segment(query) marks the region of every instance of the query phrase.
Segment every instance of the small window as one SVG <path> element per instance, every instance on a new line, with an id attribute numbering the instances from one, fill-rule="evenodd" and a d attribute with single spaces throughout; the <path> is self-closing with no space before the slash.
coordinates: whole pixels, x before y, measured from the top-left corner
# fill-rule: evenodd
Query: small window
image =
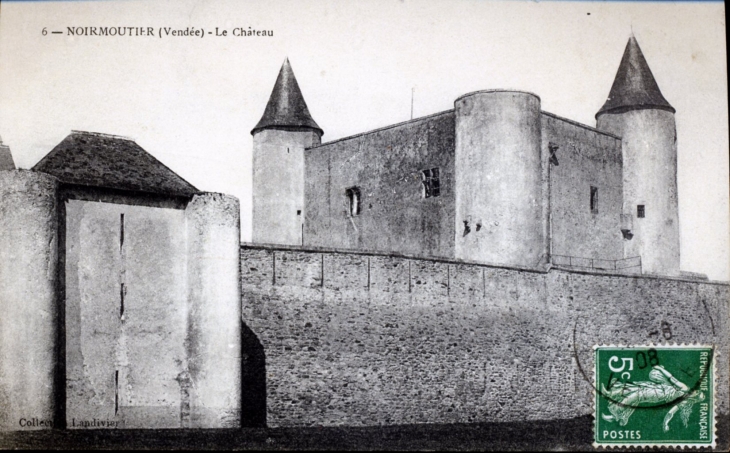
<path id="1" fill-rule="evenodd" d="M 432 168 L 434 169 L 423 170 L 421 173 L 423 189 L 423 194 L 424 198 L 437 197 L 440 195 L 440 187 L 439 168 Z"/>
<path id="2" fill-rule="evenodd" d="M 598 213 L 598 188 L 594 186 L 590 186 L 590 207 L 591 213 Z"/>
<path id="3" fill-rule="evenodd" d="M 359 215 L 361 211 L 361 193 L 358 187 L 354 187 L 346 189 L 346 195 L 348 200 L 349 210 L 349 215 L 354 216 Z"/>
<path id="4" fill-rule="evenodd" d="M 637 205 L 637 217 L 640 218 L 645 218 L 645 205 Z"/>

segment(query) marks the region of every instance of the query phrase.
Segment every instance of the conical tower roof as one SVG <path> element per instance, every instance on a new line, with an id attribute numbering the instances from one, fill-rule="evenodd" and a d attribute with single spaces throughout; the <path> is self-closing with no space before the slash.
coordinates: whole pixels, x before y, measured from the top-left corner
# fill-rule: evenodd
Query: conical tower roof
<path id="1" fill-rule="evenodd" d="M 631 35 L 627 44 L 613 84 L 608 98 L 603 106 L 595 116 L 605 113 L 619 113 L 636 109 L 646 109 L 650 108 L 666 110 L 674 113 L 675 109 L 667 101 L 662 94 L 641 50 L 635 37 Z"/>
<path id="2" fill-rule="evenodd" d="M 315 129 L 321 136 L 323 132 L 311 116 L 290 64 L 287 57 L 282 66 L 262 118 L 251 132 L 252 135 L 261 130 L 268 128 L 306 128 Z"/>

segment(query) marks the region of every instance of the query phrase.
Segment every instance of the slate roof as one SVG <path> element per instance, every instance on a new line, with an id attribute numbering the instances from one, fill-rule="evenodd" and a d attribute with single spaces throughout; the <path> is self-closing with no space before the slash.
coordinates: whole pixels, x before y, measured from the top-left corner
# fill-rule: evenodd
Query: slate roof
<path id="1" fill-rule="evenodd" d="M 104 134 L 78 131 L 73 131 L 32 168 L 33 170 L 50 174 L 57 177 L 62 183 L 169 195 L 190 197 L 200 191 L 171 170 L 143 149 L 131 139 Z"/>
<path id="2" fill-rule="evenodd" d="M 312 118 L 287 57 L 281 68 L 263 115 L 259 122 L 251 132 L 252 135 L 260 130 L 279 127 L 292 128 L 307 128 L 314 129 L 322 136 L 323 131 Z"/>
<path id="3" fill-rule="evenodd" d="M 16 168 L 9 147 L 3 144 L 1 136 L 0 139 L 0 170 L 13 170 Z"/>
<path id="4" fill-rule="evenodd" d="M 596 115 L 596 117 L 604 113 L 619 113 L 630 110 L 652 108 L 665 110 L 675 113 L 674 109 L 663 96 L 635 37 L 631 36 L 627 44 L 608 98 Z"/>

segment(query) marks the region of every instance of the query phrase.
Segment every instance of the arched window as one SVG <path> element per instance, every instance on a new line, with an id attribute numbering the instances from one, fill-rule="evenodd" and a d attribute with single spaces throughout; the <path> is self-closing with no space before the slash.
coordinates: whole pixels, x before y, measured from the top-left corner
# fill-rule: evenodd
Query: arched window
<path id="1" fill-rule="evenodd" d="M 361 193 L 359 188 L 355 187 L 350 188 L 346 189 L 346 195 L 348 200 L 349 212 L 350 215 L 353 216 L 359 215 L 361 211 Z"/>

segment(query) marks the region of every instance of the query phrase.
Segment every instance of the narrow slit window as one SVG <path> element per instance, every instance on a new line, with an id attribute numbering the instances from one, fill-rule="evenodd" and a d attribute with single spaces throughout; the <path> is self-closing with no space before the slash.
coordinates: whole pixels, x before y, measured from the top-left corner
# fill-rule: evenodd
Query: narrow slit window
<path id="1" fill-rule="evenodd" d="M 590 186 L 590 207 L 591 213 L 598 213 L 598 188 L 594 186 Z"/>
<path id="2" fill-rule="evenodd" d="M 353 216 L 359 215 L 361 211 L 361 194 L 360 189 L 356 187 L 346 189 L 346 195 L 348 200 L 349 212 L 350 215 Z"/>
<path id="3" fill-rule="evenodd" d="M 423 170 L 421 173 L 423 190 L 423 194 L 424 198 L 437 197 L 440 195 L 440 183 L 439 168 L 432 168 L 434 169 Z"/>
<path id="4" fill-rule="evenodd" d="M 637 205 L 637 217 L 640 218 L 645 218 L 645 205 Z"/>

